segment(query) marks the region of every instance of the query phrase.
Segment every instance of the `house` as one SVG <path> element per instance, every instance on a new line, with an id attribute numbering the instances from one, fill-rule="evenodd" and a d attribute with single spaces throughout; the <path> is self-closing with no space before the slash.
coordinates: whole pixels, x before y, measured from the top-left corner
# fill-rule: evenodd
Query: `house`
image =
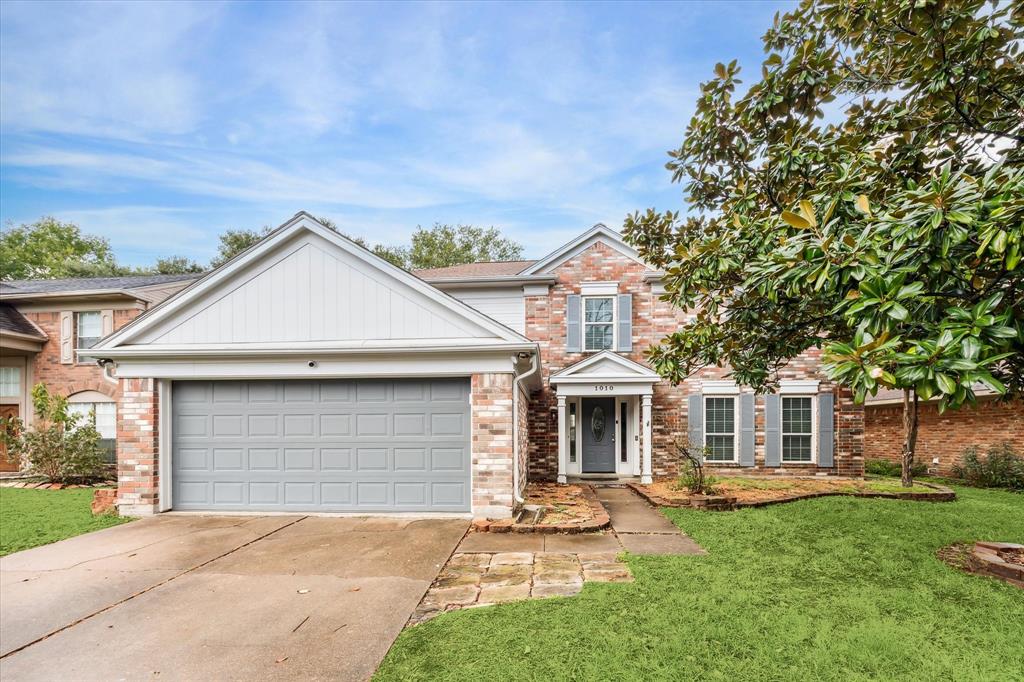
<path id="1" fill-rule="evenodd" d="M 72 410 L 93 419 L 112 461 L 116 450 L 117 404 L 121 397 L 119 381 L 105 374 L 94 360 L 85 358 L 82 353 L 97 342 L 194 280 L 198 275 L 157 275 L 125 277 L 0 282 L 0 417 L 19 417 L 28 425 L 33 419 L 31 388 L 42 381 L 54 392 L 68 398 Z M 19 465 L 0 455 L 0 471 L 16 471 Z"/>
<path id="2" fill-rule="evenodd" d="M 167 510 L 453 513 L 506 518 L 521 501 L 527 479 L 567 480 L 614 477 L 644 481 L 676 472 L 675 442 L 688 439 L 707 445 L 714 468 L 735 473 L 857 475 L 863 473 L 863 412 L 845 391 L 831 385 L 820 371 L 816 350 L 796 358 L 783 369 L 779 391 L 762 397 L 732 382 L 723 368 L 708 368 L 678 386 L 668 385 L 644 363 L 644 351 L 686 317 L 660 299 L 660 275 L 613 231 L 600 224 L 538 261 L 481 263 L 410 273 L 394 266 L 301 212 L 254 246 L 100 341 L 87 352 L 121 381 L 118 438 L 119 505 L 123 513 L 144 514 Z"/>
<path id="3" fill-rule="evenodd" d="M 983 385 L 978 385 L 974 387 L 977 400 L 975 405 L 964 405 L 961 409 L 939 412 L 939 398 L 920 401 L 918 410 L 919 426 L 915 460 L 926 465 L 930 473 L 949 476 L 967 448 L 974 447 L 982 454 L 990 448 L 1005 443 L 1010 443 L 1020 450 L 1024 441 L 1024 401 L 1019 400 L 1006 401 Z M 881 459 L 900 463 L 904 438 L 902 392 L 897 390 L 880 390 L 876 396 L 869 396 L 865 402 L 865 439 L 864 454 L 866 459 Z"/>

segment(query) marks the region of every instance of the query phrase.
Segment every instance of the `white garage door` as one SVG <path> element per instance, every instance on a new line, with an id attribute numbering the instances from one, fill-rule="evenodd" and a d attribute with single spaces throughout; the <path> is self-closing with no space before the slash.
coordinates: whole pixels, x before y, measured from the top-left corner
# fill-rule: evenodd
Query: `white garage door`
<path id="1" fill-rule="evenodd" d="M 227 381 L 179 381 L 172 388 L 172 507 L 179 510 L 242 511 L 464 512 L 470 510 L 470 442 L 469 381 L 465 379 L 429 379 L 421 380 Z"/>

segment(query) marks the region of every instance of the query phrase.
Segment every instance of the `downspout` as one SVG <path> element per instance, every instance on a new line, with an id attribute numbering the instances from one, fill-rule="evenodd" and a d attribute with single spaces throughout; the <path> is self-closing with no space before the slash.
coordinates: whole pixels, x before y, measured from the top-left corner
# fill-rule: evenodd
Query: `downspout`
<path id="1" fill-rule="evenodd" d="M 537 353 L 530 353 L 531 363 L 531 368 L 526 372 L 515 377 L 513 385 L 513 465 L 512 469 L 513 479 L 513 496 L 516 504 L 521 505 L 525 503 L 525 499 L 520 495 L 519 488 L 520 473 L 519 440 L 519 407 L 521 382 L 535 374 L 539 368 Z M 511 357 L 513 368 L 518 364 L 519 354 Z"/>
<path id="2" fill-rule="evenodd" d="M 113 361 L 106 359 L 102 359 L 97 361 L 102 370 L 102 377 L 108 382 L 115 385 L 119 385 L 119 380 L 110 374 L 110 370 L 114 368 L 115 364 Z"/>

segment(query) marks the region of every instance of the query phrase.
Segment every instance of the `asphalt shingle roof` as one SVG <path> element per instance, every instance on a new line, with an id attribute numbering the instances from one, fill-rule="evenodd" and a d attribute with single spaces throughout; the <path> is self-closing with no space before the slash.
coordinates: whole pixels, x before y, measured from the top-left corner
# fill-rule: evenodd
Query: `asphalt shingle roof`
<path id="1" fill-rule="evenodd" d="M 47 336 L 43 333 L 28 320 L 17 310 L 13 307 L 8 305 L 0 304 L 0 330 L 28 335 L 45 340 Z"/>
<path id="2" fill-rule="evenodd" d="M 130 289 L 188 280 L 197 279 L 201 274 L 175 274 L 171 275 L 149 275 L 118 277 L 23 280 L 14 280 L 0 283 L 0 294 L 57 293 L 61 292 L 118 289 Z"/>
<path id="3" fill-rule="evenodd" d="M 412 270 L 415 275 L 425 280 L 512 276 L 518 274 L 536 262 L 532 260 L 514 261 L 478 262 L 439 268 Z"/>

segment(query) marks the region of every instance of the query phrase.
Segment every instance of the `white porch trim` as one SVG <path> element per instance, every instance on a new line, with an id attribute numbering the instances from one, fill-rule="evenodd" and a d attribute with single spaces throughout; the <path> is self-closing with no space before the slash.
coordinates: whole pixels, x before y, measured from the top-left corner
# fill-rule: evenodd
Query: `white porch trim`
<path id="1" fill-rule="evenodd" d="M 564 483 L 569 476 L 580 476 L 583 472 L 583 457 L 581 432 L 583 399 L 600 397 L 615 398 L 615 433 L 619 444 L 616 450 L 614 475 L 640 475 L 642 482 L 651 482 L 653 429 L 651 415 L 654 385 L 662 378 L 651 369 L 611 351 L 603 351 L 562 370 L 548 380 L 556 389 L 558 416 L 558 483 Z M 576 405 L 577 429 L 575 443 L 577 455 L 577 462 L 570 462 L 569 404 Z M 622 442 L 622 422 L 621 409 L 624 405 L 626 412 L 626 443 Z M 622 461 L 622 447 L 626 448 L 626 461 Z"/>

